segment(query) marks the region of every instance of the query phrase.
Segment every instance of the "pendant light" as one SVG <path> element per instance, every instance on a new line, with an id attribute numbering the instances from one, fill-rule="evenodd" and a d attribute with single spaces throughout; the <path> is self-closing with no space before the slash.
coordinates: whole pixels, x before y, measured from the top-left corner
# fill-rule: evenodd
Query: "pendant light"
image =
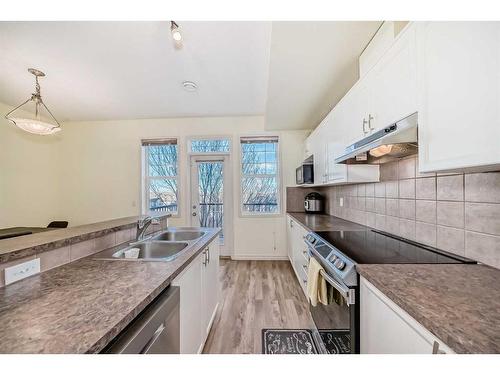
<path id="1" fill-rule="evenodd" d="M 21 129 L 32 134 L 43 135 L 48 135 L 53 134 L 61 130 L 61 126 L 43 102 L 41 97 L 40 86 L 38 80 L 39 77 L 45 77 L 44 73 L 36 69 L 31 68 L 27 70 L 35 76 L 35 93 L 32 94 L 30 98 L 6 114 L 5 118 Z"/>
<path id="2" fill-rule="evenodd" d="M 175 21 L 171 21 L 170 24 L 170 29 L 172 38 L 174 42 L 174 45 L 176 49 L 181 49 L 183 44 L 182 35 L 179 26 Z"/>

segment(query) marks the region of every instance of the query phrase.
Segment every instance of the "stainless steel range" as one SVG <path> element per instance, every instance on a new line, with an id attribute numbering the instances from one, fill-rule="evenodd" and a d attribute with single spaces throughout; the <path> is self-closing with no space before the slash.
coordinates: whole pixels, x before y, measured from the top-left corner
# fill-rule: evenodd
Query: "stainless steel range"
<path id="1" fill-rule="evenodd" d="M 325 271 L 321 271 L 325 280 L 335 292 L 336 300 L 326 305 L 309 306 L 316 328 L 313 333 L 315 341 L 321 352 L 326 353 L 359 353 L 359 276 L 356 270 L 356 264 L 411 264 L 422 263 L 427 264 L 450 263 L 476 263 L 475 261 L 452 254 L 387 233 L 365 227 L 363 229 L 350 231 L 337 231 L 311 232 L 304 238 L 309 250 L 309 255 L 314 257 L 323 267 Z"/>

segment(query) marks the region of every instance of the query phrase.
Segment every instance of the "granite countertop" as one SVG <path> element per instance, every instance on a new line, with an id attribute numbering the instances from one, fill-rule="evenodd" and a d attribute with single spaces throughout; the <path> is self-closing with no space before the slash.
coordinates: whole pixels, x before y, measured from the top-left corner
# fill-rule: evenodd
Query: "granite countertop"
<path id="1" fill-rule="evenodd" d="M 144 216 L 132 216 L 90 224 L 35 233 L 28 235 L 4 239 L 0 240 L 0 263 L 2 263 L 47 251 L 104 235 L 112 232 L 135 227 L 137 220 Z M 161 218 L 169 214 L 157 214 L 152 217 Z"/>
<path id="2" fill-rule="evenodd" d="M 427 329 L 457 353 L 500 353 L 500 270 L 484 265 L 446 264 L 436 265 L 385 264 L 387 265 L 358 265 L 357 270 L 365 278 Z"/>
<path id="3" fill-rule="evenodd" d="M 302 225 L 306 229 L 312 231 L 348 230 L 366 230 L 365 226 L 349 221 L 333 216 L 325 214 L 307 214 L 303 212 L 287 212 L 287 214 L 296 219 L 298 223 Z"/>
<path id="4" fill-rule="evenodd" d="M 144 309 L 218 234 L 219 229 L 209 229 L 207 234 L 203 237 L 189 250 L 171 262 L 108 260 L 96 259 L 91 256 L 25 279 L 0 289 L 0 353 L 98 353 Z"/>

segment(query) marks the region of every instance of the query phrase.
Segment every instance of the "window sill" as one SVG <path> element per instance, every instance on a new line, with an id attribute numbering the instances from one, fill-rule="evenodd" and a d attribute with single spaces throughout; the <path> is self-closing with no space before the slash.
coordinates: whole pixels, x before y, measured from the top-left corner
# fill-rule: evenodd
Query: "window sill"
<path id="1" fill-rule="evenodd" d="M 284 217 L 284 214 L 280 212 L 281 213 L 265 214 L 244 214 L 240 212 L 239 217 L 242 218 L 275 218 Z"/>

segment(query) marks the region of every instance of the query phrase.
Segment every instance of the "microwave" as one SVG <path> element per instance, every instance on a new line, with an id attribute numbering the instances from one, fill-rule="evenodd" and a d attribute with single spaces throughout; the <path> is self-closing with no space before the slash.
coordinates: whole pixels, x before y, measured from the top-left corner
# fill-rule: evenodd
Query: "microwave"
<path id="1" fill-rule="evenodd" d="M 296 169 L 296 183 L 297 185 L 308 184 L 313 184 L 314 182 L 314 168 L 313 164 L 302 164 L 301 166 Z"/>

